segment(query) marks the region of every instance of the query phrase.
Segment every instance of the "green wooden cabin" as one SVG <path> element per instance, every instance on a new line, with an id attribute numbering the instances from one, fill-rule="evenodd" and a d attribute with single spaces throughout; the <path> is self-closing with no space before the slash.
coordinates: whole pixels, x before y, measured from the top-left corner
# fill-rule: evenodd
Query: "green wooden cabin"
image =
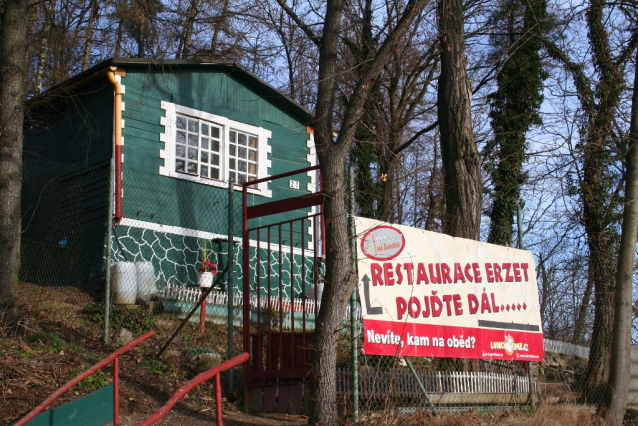
<path id="1" fill-rule="evenodd" d="M 265 177 L 315 165 L 316 161 L 309 111 L 237 64 L 220 62 L 184 60 L 109 59 L 28 101 L 25 129 L 23 199 L 22 280 L 42 285 L 75 286 L 86 288 L 104 285 L 108 228 L 120 202 L 121 214 L 111 236 L 111 262 L 152 262 L 156 287 L 195 285 L 198 260 L 206 249 L 210 259 L 222 268 L 228 263 L 228 233 L 229 177 L 239 181 Z M 249 204 L 255 205 L 316 191 L 316 175 L 312 172 L 269 183 L 262 183 L 250 189 Z M 116 158 L 116 133 L 115 88 L 109 73 L 121 84 L 121 158 Z M 235 186 L 233 218 L 235 242 L 241 243 L 241 187 Z M 121 163 L 122 200 L 108 188 L 115 186 L 117 161 Z M 293 230 L 295 241 L 299 242 L 301 233 L 305 233 L 306 250 L 313 248 L 311 231 L 298 228 Z M 241 289 L 241 252 L 236 251 L 235 287 Z M 286 220 L 290 213 L 261 218 L 259 224 L 273 223 Z M 282 236 L 284 246 L 289 234 Z"/>

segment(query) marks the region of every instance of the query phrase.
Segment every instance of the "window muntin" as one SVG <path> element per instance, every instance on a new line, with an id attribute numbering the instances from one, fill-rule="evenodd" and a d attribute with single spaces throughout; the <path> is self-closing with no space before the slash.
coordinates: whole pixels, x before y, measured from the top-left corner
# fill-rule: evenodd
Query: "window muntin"
<path id="1" fill-rule="evenodd" d="M 272 133 L 267 129 L 173 103 L 161 101 L 160 105 L 165 112 L 165 117 L 160 118 L 160 124 L 164 126 L 165 131 L 159 135 L 160 141 L 164 142 L 164 149 L 160 150 L 159 157 L 164 160 L 164 164 L 159 166 L 159 174 L 212 186 L 227 188 L 230 176 L 241 178 L 238 174 L 244 174 L 246 178 L 259 179 L 266 177 L 272 164 L 268 157 L 272 149 L 269 143 Z M 266 197 L 273 197 L 267 181 L 249 186 L 248 192 Z M 231 131 L 235 131 L 235 152 L 232 156 L 235 162 L 231 171 L 230 138 Z M 240 134 L 244 134 L 246 138 L 245 152 L 239 150 Z M 244 161 L 246 167 L 244 172 L 244 164 L 238 161 Z M 193 121 L 189 129 L 189 120 Z M 220 178 L 214 178 L 216 172 Z M 196 148 L 198 155 L 193 155 Z M 202 123 L 207 126 L 202 129 Z M 207 168 L 202 172 L 202 166 Z M 177 132 L 182 132 L 178 137 Z M 207 172 L 209 177 L 205 177 Z"/>
<path id="2" fill-rule="evenodd" d="M 222 175 L 221 166 L 221 136 L 222 132 L 220 127 L 207 121 L 195 118 L 179 115 L 176 116 L 175 150 L 175 171 L 183 173 L 197 175 L 202 177 L 220 180 Z"/>
<path id="3" fill-rule="evenodd" d="M 229 170 L 229 178 L 233 178 L 236 183 L 240 184 L 249 180 L 257 180 L 258 161 L 257 138 L 256 136 L 234 130 L 230 130 L 229 135 L 229 160 L 228 164 Z"/>

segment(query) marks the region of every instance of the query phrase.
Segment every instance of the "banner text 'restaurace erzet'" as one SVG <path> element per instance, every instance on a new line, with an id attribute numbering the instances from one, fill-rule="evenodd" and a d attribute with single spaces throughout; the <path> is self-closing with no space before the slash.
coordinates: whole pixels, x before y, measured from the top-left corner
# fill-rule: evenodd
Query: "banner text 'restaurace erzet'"
<path id="1" fill-rule="evenodd" d="M 356 218 L 360 249 L 358 267 L 364 327 L 364 352 L 369 354 L 524 360 L 543 360 L 542 329 L 533 256 L 530 252 L 463 239 L 398 225 L 393 225 L 362 218 Z"/>

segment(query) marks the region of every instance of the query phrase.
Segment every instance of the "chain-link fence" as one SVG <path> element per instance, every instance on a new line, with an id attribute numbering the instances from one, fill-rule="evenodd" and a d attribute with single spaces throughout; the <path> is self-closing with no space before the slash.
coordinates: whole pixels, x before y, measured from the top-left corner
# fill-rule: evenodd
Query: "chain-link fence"
<path id="1" fill-rule="evenodd" d="M 539 290 L 541 299 L 535 307 L 541 310 L 543 327 L 562 327 L 565 342 L 544 338 L 544 358 L 541 362 L 508 361 L 487 355 L 480 359 L 458 359 L 427 357 L 402 357 L 359 354 L 358 363 L 354 363 L 349 349 L 352 339 L 344 332 L 340 346 L 337 376 L 338 403 L 342 414 L 369 424 L 382 424 L 402 417 L 406 423 L 415 421 L 415 413 L 472 412 L 515 410 L 541 410 L 543 416 L 562 418 L 558 413 L 574 410 L 586 417 L 595 411 L 604 398 L 609 371 L 611 332 L 609 319 L 603 314 L 604 320 L 594 321 L 598 304 L 604 306 L 610 313 L 607 300 L 595 300 L 593 304 L 582 306 L 579 321 L 578 302 L 590 287 L 586 271 L 580 270 L 579 280 L 561 277 L 553 270 L 547 271 L 549 262 L 542 256 L 536 259 Z M 392 198 L 406 197 L 396 192 L 404 189 L 381 184 L 365 189 L 351 184 L 351 193 L 356 201 L 352 213 L 394 223 L 411 222 L 414 212 L 409 212 Z M 627 422 L 638 420 L 633 414 L 638 405 L 638 347 L 633 346 Z M 542 292 L 559 293 L 565 293 L 564 299 L 571 297 L 573 306 L 564 306 L 560 316 L 561 324 L 553 323 L 542 307 L 558 303 Z M 430 210 L 427 229 L 440 233 L 441 216 L 445 212 Z M 391 300 L 378 301 L 385 310 L 394 308 L 394 295 Z M 357 346 L 360 351 L 364 342 L 363 328 L 358 328 Z M 589 347 L 597 342 L 597 359 L 591 360 Z M 353 387 L 353 369 L 358 372 L 358 385 L 356 391 Z M 385 269 L 380 273 L 386 278 L 388 273 Z M 395 270 L 394 280 L 400 280 L 399 276 Z M 358 399 L 358 414 L 354 405 Z M 360 260 L 363 256 L 360 251 L 357 256 Z M 582 337 L 575 339 L 574 333 Z M 516 308 L 512 305 L 512 315 Z"/>
<path id="2" fill-rule="evenodd" d="M 241 191 L 230 191 L 228 187 L 198 184 L 168 177 L 130 172 L 123 173 L 123 217 L 116 226 L 111 226 L 110 216 L 115 208 L 109 205 L 109 187 L 114 174 L 109 165 L 85 167 L 26 159 L 24 165 L 22 255 L 19 295 L 19 305 L 22 312 L 47 324 L 72 330 L 68 336 L 73 340 L 99 344 L 108 338 L 112 345 L 118 345 L 150 329 L 158 331 L 157 344 L 148 350 L 148 356 L 157 354 L 194 308 L 195 313 L 165 349 L 162 359 L 173 359 L 191 372 L 202 371 L 242 352 L 242 210 Z M 359 420 L 368 420 L 425 410 L 488 410 L 537 405 L 564 407 L 578 405 L 589 407 L 600 401 L 605 386 L 588 388 L 589 348 L 545 339 L 545 360 L 537 363 L 494 360 L 457 360 L 437 358 L 404 358 L 363 354 L 360 304 L 356 317 L 357 363 L 354 359 L 348 312 L 339 340 L 337 371 L 338 408 L 344 418 L 352 418 L 356 400 Z M 242 385 L 241 367 L 222 382 L 239 396 Z M 203 293 L 210 285 L 214 285 L 207 298 L 204 310 L 195 308 Z M 638 388 L 633 382 L 629 408 L 638 402 Z M 254 251 L 264 260 L 275 255 L 264 249 Z M 352 379 L 353 371 L 358 373 L 356 397 Z M 268 275 L 264 266 L 259 279 L 266 283 Z M 229 247 L 230 239 L 234 242 L 231 257 Z M 255 274 L 255 264 L 250 264 L 251 273 Z M 164 368 L 159 360 L 155 368 Z"/>
<path id="3" fill-rule="evenodd" d="M 206 300 L 205 315 L 193 315 L 163 354 L 164 358 L 178 359 L 186 371 L 200 372 L 242 352 L 241 327 L 242 323 L 241 192 L 153 175 L 123 172 L 123 218 L 113 227 L 110 220 L 114 207 L 109 205 L 109 180 L 113 181 L 113 172 L 109 166 L 85 167 L 26 158 L 24 162 L 22 252 L 19 293 L 19 304 L 22 314 L 37 320 L 38 324 L 58 331 L 72 329 L 72 339 L 83 344 L 108 342 L 111 347 L 118 346 L 151 329 L 157 330 L 155 354 L 196 306 L 204 290 L 214 285 Z M 241 369 L 235 369 L 235 381 L 224 378 L 225 387 L 241 388 Z M 232 255 L 233 261 L 229 261 L 229 237 L 234 241 Z"/>

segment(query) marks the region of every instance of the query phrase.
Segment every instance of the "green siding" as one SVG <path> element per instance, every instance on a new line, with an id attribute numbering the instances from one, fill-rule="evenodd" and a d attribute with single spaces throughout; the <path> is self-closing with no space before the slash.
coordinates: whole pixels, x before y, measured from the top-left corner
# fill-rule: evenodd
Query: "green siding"
<path id="1" fill-rule="evenodd" d="M 25 220 L 32 216 L 29 227 L 23 234 L 23 261 L 21 276 L 23 280 L 44 285 L 71 285 L 84 287 L 102 283 L 104 275 L 104 245 L 107 227 L 109 162 L 112 149 L 113 87 L 104 76 L 70 96 L 56 98 L 37 108 L 32 108 L 25 129 L 25 171 L 23 209 Z M 268 142 L 271 147 L 269 175 L 273 175 L 307 167 L 307 138 L 306 125 L 225 72 L 206 70 L 153 70 L 131 67 L 121 81 L 125 88 L 123 114 L 123 214 L 126 218 L 226 235 L 228 190 L 159 175 L 159 167 L 165 164 L 158 154 L 164 147 L 158 136 L 165 131 L 159 120 L 166 114 L 159 104 L 164 100 L 272 131 Z M 300 190 L 289 190 L 287 179 L 271 183 L 272 198 L 249 194 L 250 205 L 265 203 L 307 193 L 308 176 L 303 174 L 291 178 L 300 182 Z M 306 215 L 307 209 L 302 212 L 291 212 L 252 220 L 249 226 L 266 225 Z M 235 236 L 241 235 L 241 214 L 235 214 Z M 298 225 L 294 230 L 294 242 L 300 242 L 303 230 Z M 235 192 L 236 213 L 241 210 L 241 192 Z M 175 265 L 175 274 L 183 273 L 184 266 Z M 271 236 L 275 242 L 279 238 L 275 229 Z M 283 241 L 289 240 L 289 232 L 284 232 Z M 69 241 L 67 246 L 59 245 L 65 238 Z M 50 270 L 56 270 L 56 276 L 51 279 Z M 133 232 L 124 226 L 120 231 Z M 196 251 L 187 256 L 198 256 Z"/>
<path id="2" fill-rule="evenodd" d="M 107 164 L 111 156 L 112 131 L 113 89 L 109 82 L 101 80 L 90 85 L 77 93 L 58 98 L 35 109 L 30 110 L 26 116 L 24 148 L 25 156 L 34 156 L 40 159 L 46 159 L 53 162 L 89 166 Z"/>
<path id="3" fill-rule="evenodd" d="M 21 243 L 21 263 L 20 280 L 34 284 L 54 286 L 72 286 L 84 288 L 103 284 L 104 272 L 104 244 L 107 230 L 109 165 L 112 147 L 112 129 L 113 89 L 109 82 L 105 79 L 89 85 L 78 92 L 53 99 L 36 108 L 30 108 L 26 116 L 25 127 L 22 204 L 24 228 Z"/>
<path id="4" fill-rule="evenodd" d="M 103 256 L 107 225 L 107 201 L 109 169 L 108 165 L 89 167 L 57 163 L 25 157 L 23 168 L 22 206 L 23 216 L 23 231 L 21 237 L 21 264 L 20 279 L 24 282 L 50 286 L 72 286 L 84 288 L 102 284 L 104 276 Z"/>
<path id="5" fill-rule="evenodd" d="M 160 119 L 166 114 L 159 105 L 163 100 L 270 130 L 272 135 L 269 141 L 271 148 L 269 175 L 273 175 L 307 167 L 308 137 L 305 125 L 227 74 L 220 72 L 185 71 L 173 70 L 169 72 L 134 68 L 129 70 L 122 82 L 126 88 L 124 99 L 126 106 L 124 114 L 124 192 L 123 213 L 125 217 L 217 233 L 226 234 L 226 189 L 160 176 L 159 167 L 164 165 L 164 160 L 159 157 L 159 151 L 164 149 L 164 143 L 159 141 L 159 135 L 164 132 L 164 127 L 160 125 Z M 303 174 L 291 178 L 300 182 L 300 190 L 289 190 L 287 179 L 269 184 L 273 197 L 251 196 L 248 201 L 252 204 L 260 204 L 307 193 L 308 176 Z M 261 218 L 261 225 L 299 217 L 299 212 Z M 297 240 L 301 237 L 295 232 Z"/>

